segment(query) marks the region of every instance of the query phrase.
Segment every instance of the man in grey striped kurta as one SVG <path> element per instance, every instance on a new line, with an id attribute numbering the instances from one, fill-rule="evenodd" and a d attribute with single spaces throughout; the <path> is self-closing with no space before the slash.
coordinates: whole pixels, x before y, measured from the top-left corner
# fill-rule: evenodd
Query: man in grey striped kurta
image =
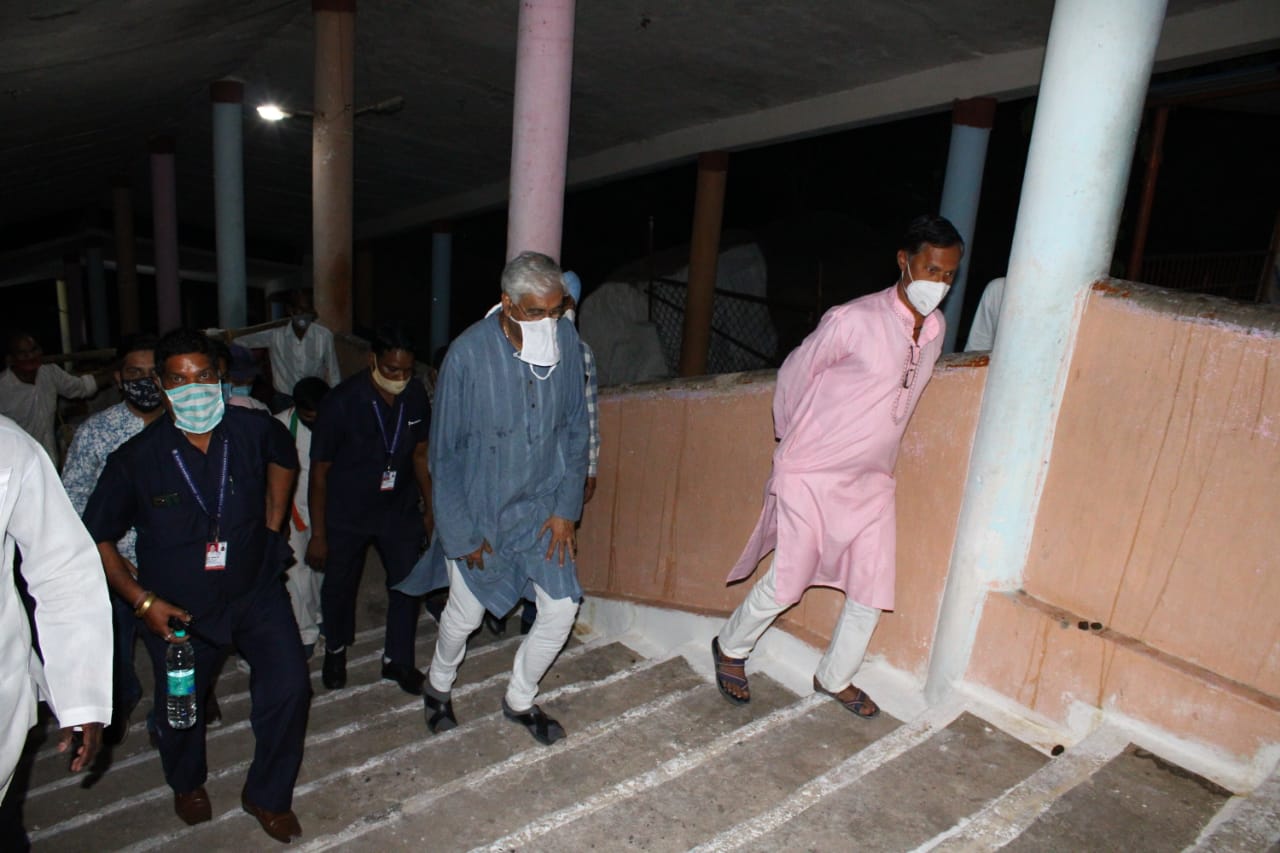
<path id="1" fill-rule="evenodd" d="M 518 651 L 503 705 L 505 716 L 526 727 L 539 742 L 550 743 L 564 735 L 564 729 L 533 704 L 538 683 L 568 638 L 582 593 L 576 577 L 574 525 L 581 513 L 588 460 L 588 429 L 579 338 L 571 323 L 562 319 L 564 305 L 560 271 L 550 257 L 526 252 L 509 263 L 503 273 L 502 308 L 464 331 L 451 345 L 438 378 L 429 447 L 438 549 L 448 570 L 450 590 L 424 695 L 430 730 L 439 731 L 456 726 L 449 695 L 470 634 L 480 625 L 485 612 L 506 613 L 527 593 L 536 597 L 538 617 Z"/>

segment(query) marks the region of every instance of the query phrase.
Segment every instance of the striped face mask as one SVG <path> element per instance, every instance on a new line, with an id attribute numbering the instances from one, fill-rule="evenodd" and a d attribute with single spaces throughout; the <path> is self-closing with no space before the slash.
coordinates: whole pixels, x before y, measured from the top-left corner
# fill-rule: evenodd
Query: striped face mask
<path id="1" fill-rule="evenodd" d="M 210 432 L 222 421 L 225 411 L 225 406 L 221 385 L 216 383 L 191 383 L 172 389 L 166 389 L 165 393 L 170 403 L 173 416 L 177 428 L 187 433 L 202 434 Z"/>

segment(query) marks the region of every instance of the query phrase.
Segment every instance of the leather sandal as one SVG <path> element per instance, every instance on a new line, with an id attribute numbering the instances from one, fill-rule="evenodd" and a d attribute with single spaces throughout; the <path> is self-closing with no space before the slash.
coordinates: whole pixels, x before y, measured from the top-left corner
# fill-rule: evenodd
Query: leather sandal
<path id="1" fill-rule="evenodd" d="M 451 700 L 448 696 L 442 696 L 431 688 L 428 683 L 423 689 L 424 713 L 427 727 L 433 734 L 448 731 L 457 727 L 458 722 L 454 712 Z"/>
<path id="2" fill-rule="evenodd" d="M 848 710 L 861 719 L 871 719 L 879 715 L 880 711 L 878 706 L 865 691 L 850 685 L 837 693 L 832 692 L 823 687 L 815 674 L 813 681 L 814 690 L 832 697 Z"/>
<path id="3" fill-rule="evenodd" d="M 537 704 L 532 705 L 530 709 L 524 712 L 517 713 L 509 706 L 504 697 L 502 704 L 503 713 L 506 718 L 524 727 L 540 743 L 548 746 L 567 735 L 564 728 L 555 720 L 544 713 Z"/>
<path id="4" fill-rule="evenodd" d="M 749 703 L 750 699 L 749 685 L 745 673 L 746 658 L 732 658 L 724 655 L 718 642 L 718 636 L 712 639 L 711 649 L 713 657 L 717 687 L 722 695 L 731 702 L 739 705 Z M 729 685 L 739 688 L 744 695 L 737 695 L 728 690 Z M 741 676 L 728 671 L 729 667 L 740 668 L 742 672 Z"/>

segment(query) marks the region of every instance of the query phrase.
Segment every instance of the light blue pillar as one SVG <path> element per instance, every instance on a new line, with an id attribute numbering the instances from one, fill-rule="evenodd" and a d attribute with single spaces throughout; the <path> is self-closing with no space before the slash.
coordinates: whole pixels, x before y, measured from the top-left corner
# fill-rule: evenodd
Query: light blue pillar
<path id="1" fill-rule="evenodd" d="M 85 255 L 89 302 L 89 317 L 92 346 L 97 349 L 110 347 L 109 317 L 102 248 L 95 245 L 87 249 Z"/>
<path id="2" fill-rule="evenodd" d="M 247 323 L 247 279 L 245 253 L 242 135 L 243 115 L 243 84 L 237 81 L 221 80 L 211 85 L 215 216 L 218 287 L 219 325 L 223 328 L 242 328 Z"/>
<path id="3" fill-rule="evenodd" d="M 996 341 L 990 363 L 925 690 L 926 698 L 936 703 L 966 671 L 987 594 L 1019 587 L 1029 549 L 1080 315 L 1092 282 L 1108 273 L 1149 77 L 1165 13 L 1164 0 L 1058 0 L 1054 7 Z"/>
<path id="4" fill-rule="evenodd" d="M 428 357 L 434 357 L 435 350 L 449 343 L 450 319 L 451 261 L 452 235 L 449 223 L 435 223 L 433 227 L 431 267 L 432 275 L 431 330 L 431 352 Z"/>
<path id="5" fill-rule="evenodd" d="M 944 352 L 954 352 L 963 308 L 968 266 L 972 252 L 988 143 L 997 102 L 991 98 L 971 98 L 953 103 L 953 122 L 944 185 L 939 212 L 956 226 L 966 245 L 965 258 L 949 292 L 944 308 L 946 323 Z"/>

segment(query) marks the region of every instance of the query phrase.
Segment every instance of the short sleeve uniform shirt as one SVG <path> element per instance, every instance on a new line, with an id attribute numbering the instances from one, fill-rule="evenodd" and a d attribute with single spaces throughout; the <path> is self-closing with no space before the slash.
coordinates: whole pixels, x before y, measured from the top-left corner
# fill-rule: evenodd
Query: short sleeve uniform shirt
<path id="1" fill-rule="evenodd" d="M 368 368 L 343 381 L 324 398 L 311 434 L 311 462 L 331 462 L 327 480 L 326 525 L 333 529 L 372 533 L 403 522 L 406 517 L 417 515 L 417 503 L 420 492 L 413 470 L 413 450 L 428 439 L 431 415 L 426 391 L 420 382 L 412 381 L 389 407 L 373 383 Z M 382 489 L 388 472 L 392 473 L 394 483 L 388 490 Z"/>

